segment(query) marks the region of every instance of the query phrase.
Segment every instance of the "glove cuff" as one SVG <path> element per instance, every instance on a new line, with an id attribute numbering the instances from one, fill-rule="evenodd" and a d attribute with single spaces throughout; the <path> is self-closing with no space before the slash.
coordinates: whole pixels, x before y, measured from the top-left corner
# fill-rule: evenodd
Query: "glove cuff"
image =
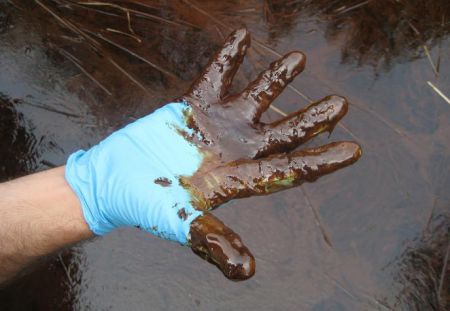
<path id="1" fill-rule="evenodd" d="M 114 226 L 103 218 L 99 210 L 94 193 L 94 185 L 91 180 L 90 167 L 89 168 L 90 162 L 83 159 L 87 153 L 83 150 L 79 150 L 69 156 L 65 169 L 65 178 L 68 183 L 79 199 L 81 205 L 83 216 L 92 232 L 97 235 L 104 235 L 114 229 Z M 92 152 L 91 148 L 88 152 Z M 89 206 L 87 202 L 90 202 Z"/>

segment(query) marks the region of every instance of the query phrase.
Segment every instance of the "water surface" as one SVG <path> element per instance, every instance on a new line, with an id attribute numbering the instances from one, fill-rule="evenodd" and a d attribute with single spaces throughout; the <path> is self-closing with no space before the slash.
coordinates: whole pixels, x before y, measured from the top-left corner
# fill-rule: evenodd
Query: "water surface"
<path id="1" fill-rule="evenodd" d="M 63 251 L 39 263 L 26 275 L 0 291 L 0 310 L 311 310 L 447 310 L 450 306 L 450 268 L 444 261 L 450 245 L 450 106 L 426 82 L 431 82 L 450 96 L 450 4 L 447 0 L 425 1 L 231 1 L 120 1 L 85 4 L 63 0 L 48 1 L 2 0 L 0 4 L 0 179 L 5 180 L 65 163 L 68 156 L 78 148 L 88 148 L 116 129 L 156 109 L 185 91 L 229 32 L 244 25 L 252 34 L 252 46 L 234 84 L 234 90 L 240 90 L 274 59 L 292 50 L 302 50 L 308 56 L 306 69 L 273 105 L 287 114 L 329 94 L 345 95 L 350 103 L 349 113 L 329 138 L 325 134 L 307 145 L 318 145 L 334 140 L 355 140 L 363 146 L 364 155 L 355 165 L 304 186 L 269 196 L 232 201 L 214 213 L 238 232 L 257 259 L 257 273 L 251 280 L 238 283 L 227 281 L 215 267 L 204 262 L 187 249 L 136 230 L 120 230 Z M 280 114 L 270 109 L 264 117 L 266 121 L 276 120 Z"/>

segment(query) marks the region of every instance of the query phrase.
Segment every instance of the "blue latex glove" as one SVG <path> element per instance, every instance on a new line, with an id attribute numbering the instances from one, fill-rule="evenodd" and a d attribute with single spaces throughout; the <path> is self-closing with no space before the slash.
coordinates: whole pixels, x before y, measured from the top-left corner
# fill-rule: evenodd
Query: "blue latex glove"
<path id="1" fill-rule="evenodd" d="M 274 62 L 239 94 L 228 95 L 232 79 L 242 61 L 250 41 L 248 31 L 241 29 L 231 34 L 220 51 L 214 57 L 179 103 L 171 103 L 116 132 L 86 152 L 80 150 L 69 157 L 66 168 L 66 179 L 79 197 L 85 219 L 93 232 L 101 236 L 121 226 L 136 226 L 152 234 L 190 246 L 195 253 L 218 266 L 227 277 L 236 280 L 248 279 L 255 271 L 254 258 L 239 236 L 213 215 L 209 211 L 232 199 L 267 194 L 296 186 L 305 181 L 313 181 L 322 176 L 354 163 L 361 155 L 360 147 L 356 143 L 340 142 L 301 151 L 292 150 L 325 130 L 330 132 L 347 111 L 348 105 L 343 97 L 329 96 L 276 122 L 266 124 L 260 121 L 261 116 L 273 101 L 304 67 L 305 57 L 301 52 L 292 52 Z"/>
<path id="2" fill-rule="evenodd" d="M 202 161 L 202 155 L 197 148 L 183 137 L 182 132 L 193 133 L 186 125 L 185 115 L 191 108 L 185 103 L 170 103 L 141 119 L 114 133 L 88 151 L 78 151 L 71 155 L 67 162 L 65 175 L 67 180 L 80 199 L 84 216 L 91 230 L 98 235 L 103 235 L 118 227 L 127 226 L 138 226 L 149 233 L 187 245 L 190 223 L 203 213 L 194 209 L 191 203 L 191 194 L 179 185 L 179 176 L 191 176 L 199 167 Z M 169 181 L 171 186 L 163 185 Z"/>

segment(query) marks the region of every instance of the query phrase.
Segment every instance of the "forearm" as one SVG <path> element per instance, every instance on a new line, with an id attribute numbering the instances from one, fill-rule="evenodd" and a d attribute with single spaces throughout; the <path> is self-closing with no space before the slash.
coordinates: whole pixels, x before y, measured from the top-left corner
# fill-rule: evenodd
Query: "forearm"
<path id="1" fill-rule="evenodd" d="M 0 185 L 0 284 L 13 276 L 38 257 L 44 256 L 66 246 L 93 236 L 83 217 L 78 198 L 67 183 L 64 177 L 64 166 L 20 178 Z"/>

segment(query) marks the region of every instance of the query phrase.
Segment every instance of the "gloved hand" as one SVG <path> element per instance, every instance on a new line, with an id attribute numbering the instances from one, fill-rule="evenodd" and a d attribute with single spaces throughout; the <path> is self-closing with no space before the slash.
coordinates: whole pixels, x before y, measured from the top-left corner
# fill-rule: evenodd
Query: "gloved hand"
<path id="1" fill-rule="evenodd" d="M 114 133 L 88 151 L 78 151 L 71 155 L 66 165 L 66 178 L 81 201 L 84 217 L 94 234 L 103 235 L 116 228 L 124 226 L 136 226 L 152 234 L 190 246 L 196 254 L 218 266 L 227 277 L 235 280 L 250 278 L 255 272 L 254 257 L 241 241 L 239 236 L 208 212 L 231 199 L 271 193 L 310 181 L 355 162 L 361 156 L 361 149 L 357 144 L 349 142 L 332 143 L 322 147 L 286 153 L 325 130 L 330 132 L 347 111 L 347 103 L 343 97 L 330 96 L 274 123 L 264 124 L 259 121 L 262 114 L 290 81 L 304 69 L 305 57 L 301 52 L 292 52 L 275 62 L 240 94 L 230 95 L 227 91 L 250 43 L 249 33 L 243 29 L 232 33 L 185 96 Z"/>

